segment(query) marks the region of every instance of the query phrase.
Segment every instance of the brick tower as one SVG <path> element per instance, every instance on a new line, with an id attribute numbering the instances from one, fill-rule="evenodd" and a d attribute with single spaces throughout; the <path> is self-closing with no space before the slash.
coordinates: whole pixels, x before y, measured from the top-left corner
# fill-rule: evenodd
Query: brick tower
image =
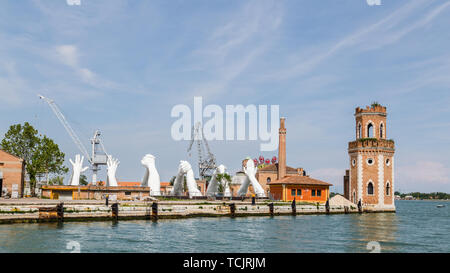
<path id="1" fill-rule="evenodd" d="M 394 141 L 386 139 L 386 108 L 374 102 L 370 107 L 368 106 L 364 109 L 357 107 L 355 111 L 356 140 L 349 142 L 348 152 L 350 160 L 350 168 L 344 180 L 344 189 L 345 197 L 356 204 L 361 200 L 363 206 L 368 209 L 383 210 L 395 210 L 394 197 L 394 151 L 395 153 Z"/>

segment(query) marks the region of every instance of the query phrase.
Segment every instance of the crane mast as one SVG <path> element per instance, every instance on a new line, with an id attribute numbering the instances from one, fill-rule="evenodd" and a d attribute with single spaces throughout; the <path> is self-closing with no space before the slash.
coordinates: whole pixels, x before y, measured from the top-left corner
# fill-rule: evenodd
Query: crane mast
<path id="1" fill-rule="evenodd" d="M 71 138 L 81 152 L 91 165 L 91 168 L 93 172 L 92 182 L 95 186 L 97 182 L 97 174 L 100 165 L 106 165 L 107 159 L 108 154 L 107 154 L 103 144 L 99 138 L 101 134 L 99 130 L 96 130 L 92 139 L 91 138 L 92 149 L 91 156 L 85 147 L 80 140 L 78 136 L 70 125 L 67 120 L 53 100 L 45 97 L 39 94 L 38 97 L 46 102 L 50 107 L 61 123 L 64 127 Z M 99 144 L 104 153 L 104 154 L 99 153 Z"/>
<path id="2" fill-rule="evenodd" d="M 204 137 L 202 125 L 199 121 L 192 127 L 191 136 L 191 140 L 188 150 L 189 156 L 195 141 L 197 145 L 198 156 L 199 178 L 204 179 L 211 176 L 214 171 L 216 167 L 216 160 L 214 154 L 210 150 L 207 140 Z"/>

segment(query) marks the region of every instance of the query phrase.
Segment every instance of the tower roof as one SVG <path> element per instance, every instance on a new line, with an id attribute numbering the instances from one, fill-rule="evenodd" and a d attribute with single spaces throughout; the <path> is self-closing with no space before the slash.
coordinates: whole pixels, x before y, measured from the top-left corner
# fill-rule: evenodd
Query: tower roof
<path id="1" fill-rule="evenodd" d="M 374 103 L 370 106 L 366 106 L 365 110 L 364 108 L 357 107 L 355 110 L 355 115 L 362 114 L 384 114 L 385 116 L 386 112 L 387 114 L 386 107 L 381 105 L 377 103 Z"/>

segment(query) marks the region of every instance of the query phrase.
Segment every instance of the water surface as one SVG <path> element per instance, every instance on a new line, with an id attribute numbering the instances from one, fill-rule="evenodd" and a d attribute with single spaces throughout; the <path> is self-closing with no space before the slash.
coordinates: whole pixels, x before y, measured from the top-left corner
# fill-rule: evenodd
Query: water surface
<path id="1" fill-rule="evenodd" d="M 366 245 L 372 241 L 378 242 L 382 252 L 450 252 L 450 202 L 426 201 L 396 201 L 397 213 L 389 213 L 325 215 L 281 216 L 274 217 L 202 218 L 150 221 L 97 222 L 24 224 L 0 225 L 0 252 L 71 252 L 67 248 L 67 244 L 72 241 L 79 243 L 81 252 L 369 252 Z M 436 204 L 445 204 L 445 208 L 436 208 Z"/>

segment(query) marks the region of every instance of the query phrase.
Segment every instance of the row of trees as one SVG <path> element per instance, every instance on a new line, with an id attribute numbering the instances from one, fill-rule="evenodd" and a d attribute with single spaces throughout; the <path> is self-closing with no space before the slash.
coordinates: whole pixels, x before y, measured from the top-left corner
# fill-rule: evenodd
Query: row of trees
<path id="1" fill-rule="evenodd" d="M 1 142 L 1 149 L 11 154 L 21 158 L 25 161 L 25 165 L 26 171 L 29 177 L 31 190 L 33 194 L 38 177 L 44 176 L 48 184 L 62 184 L 63 175 L 68 172 L 68 168 L 64 164 L 64 160 L 65 154 L 60 150 L 58 145 L 51 139 L 46 136 L 41 134 L 31 125 L 27 121 L 23 125 L 19 124 L 11 125 Z M 49 176 L 53 176 L 51 180 Z"/>
<path id="2" fill-rule="evenodd" d="M 403 194 L 397 191 L 395 194 L 396 195 L 401 196 L 399 197 L 404 198 L 407 196 L 411 196 L 417 199 L 436 199 L 445 200 L 450 199 L 450 194 L 445 193 L 443 192 L 423 193 L 418 192 L 406 193 Z"/>

